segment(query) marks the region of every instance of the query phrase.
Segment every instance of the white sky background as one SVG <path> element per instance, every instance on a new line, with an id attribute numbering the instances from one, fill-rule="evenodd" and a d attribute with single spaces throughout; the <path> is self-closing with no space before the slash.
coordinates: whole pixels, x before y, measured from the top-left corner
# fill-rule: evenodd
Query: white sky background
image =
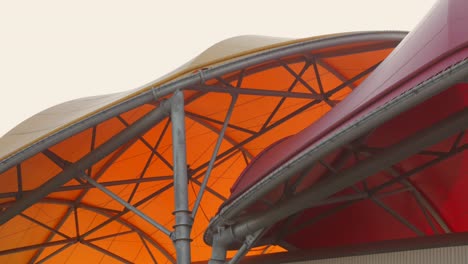
<path id="1" fill-rule="evenodd" d="M 117 92 L 135 88 L 151 81 L 183 64 L 216 42 L 233 36 L 251 34 L 284 37 L 306 37 L 330 33 L 369 30 L 411 30 L 429 10 L 436 0 L 327 0 L 289 1 L 262 0 L 210 1 L 206 0 L 188 1 L 170 1 L 82 0 L 78 1 L 64 0 L 0 0 L 0 135 L 4 134 L 23 120 L 46 108 L 62 102 L 81 97 Z"/>

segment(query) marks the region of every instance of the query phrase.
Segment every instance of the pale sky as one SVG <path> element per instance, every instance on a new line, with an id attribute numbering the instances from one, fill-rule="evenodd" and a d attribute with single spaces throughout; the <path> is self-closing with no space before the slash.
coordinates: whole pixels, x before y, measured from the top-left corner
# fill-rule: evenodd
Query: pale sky
<path id="1" fill-rule="evenodd" d="M 368 0 L 311 0 L 305 1 L 247 0 L 225 1 L 218 0 L 176 1 L 157 1 L 87 0 L 74 1 L 64 0 L 0 0 L 0 136 L 25 119 L 46 108 L 62 102 L 81 97 L 117 92 L 135 88 L 151 81 L 181 65 L 215 43 L 229 37 L 248 34 L 298 38 L 340 32 L 371 30 L 411 30 L 429 10 L 436 0 L 388 0 L 384 1 Z"/>

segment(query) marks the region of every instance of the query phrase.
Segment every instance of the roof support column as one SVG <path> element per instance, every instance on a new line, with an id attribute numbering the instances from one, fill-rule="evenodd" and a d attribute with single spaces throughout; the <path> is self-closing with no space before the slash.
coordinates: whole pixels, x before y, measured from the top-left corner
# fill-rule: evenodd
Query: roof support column
<path id="1" fill-rule="evenodd" d="M 227 248 L 223 242 L 219 240 L 221 238 L 220 234 L 217 233 L 213 235 L 212 253 L 211 258 L 208 263 L 209 264 L 222 264 L 226 263 L 226 260 Z"/>
<path id="2" fill-rule="evenodd" d="M 184 108 L 184 94 L 180 91 L 176 91 L 171 99 L 171 119 L 172 123 L 173 157 L 175 206 L 175 210 L 173 213 L 175 216 L 175 222 L 174 231 L 171 236 L 176 248 L 177 259 L 177 263 L 182 264 L 187 264 L 191 263 L 190 235 L 193 221 L 188 203 L 188 181 L 186 155 L 185 117 Z"/>

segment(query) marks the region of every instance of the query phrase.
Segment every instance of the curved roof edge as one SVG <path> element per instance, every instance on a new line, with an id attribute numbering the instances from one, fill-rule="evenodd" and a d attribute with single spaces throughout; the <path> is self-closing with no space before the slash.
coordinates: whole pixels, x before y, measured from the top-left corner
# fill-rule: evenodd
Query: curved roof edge
<path id="1" fill-rule="evenodd" d="M 135 89 L 119 93 L 78 99 L 57 105 L 41 112 L 24 121 L 10 131 L 0 139 L 0 174 L 12 166 L 53 145 L 68 137 L 86 129 L 102 121 L 141 105 L 160 98 L 176 90 L 198 82 L 200 78 L 198 71 L 202 68 L 206 78 L 217 76 L 276 57 L 294 54 L 306 50 L 327 47 L 331 45 L 343 44 L 364 41 L 400 41 L 408 32 L 398 31 L 370 31 L 345 33 L 290 40 L 291 39 L 256 36 L 243 36 L 231 38 L 217 43 L 195 58 L 172 72 L 154 81 Z"/>

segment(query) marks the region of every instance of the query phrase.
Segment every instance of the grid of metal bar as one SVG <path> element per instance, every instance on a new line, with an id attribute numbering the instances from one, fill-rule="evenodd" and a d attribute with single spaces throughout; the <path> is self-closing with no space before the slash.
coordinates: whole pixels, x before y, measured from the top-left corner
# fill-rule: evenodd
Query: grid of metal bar
<path id="1" fill-rule="evenodd" d="M 192 220 L 197 216 L 204 193 L 208 191 L 223 202 L 227 198 L 209 186 L 211 171 L 236 155 L 243 155 L 247 165 L 253 157 L 245 145 L 323 102 L 333 108 L 339 101 L 331 98 L 337 93 L 345 89 L 356 89 L 355 83 L 365 77 L 377 67 L 380 62 L 347 79 L 344 75 L 324 62 L 326 58 L 395 47 L 395 43 L 387 43 L 332 53 L 314 54 L 303 52 L 294 59 L 287 57 L 290 53 L 277 52 L 274 57 L 260 67 L 251 68 L 246 66 L 236 69 L 239 74 L 231 74 L 227 77 L 215 72 L 206 81 L 172 88 L 160 96 L 169 95 L 169 99 L 162 101 L 150 112 L 131 124 L 120 115 L 123 111 L 115 116 L 125 127 L 121 132 L 100 146 L 96 146 L 96 136 L 99 126 L 92 125 L 89 154 L 75 162 L 66 161 L 49 148 L 41 149 L 42 153 L 63 170 L 54 177 L 35 189 L 24 189 L 21 163 L 16 164 L 17 178 L 17 191 L 0 193 L 0 198 L 10 198 L 14 200 L 0 205 L 3 209 L 0 215 L 0 223 L 4 224 L 14 217 L 19 216 L 51 232 L 44 242 L 36 245 L 29 245 L 0 251 L 0 255 L 15 253 L 28 250 L 36 250 L 29 263 L 42 263 L 54 257 L 73 245 L 79 243 L 123 263 L 132 262 L 93 243 L 96 241 L 133 233 L 138 235 L 142 245 L 156 264 L 157 260 L 151 250 L 158 250 L 169 262 L 190 263 L 190 231 Z M 435 233 L 451 233 L 446 224 L 408 179 L 411 175 L 445 160 L 466 150 L 467 146 L 459 144 L 464 136 L 463 130 L 449 152 L 435 153 L 433 160 L 409 171 L 402 172 L 394 169 L 396 162 L 386 168 L 393 178 L 377 188 L 362 190 L 356 187 L 356 193 L 345 197 L 322 199 L 307 205 L 307 207 L 336 204 L 334 209 L 310 220 L 309 224 L 313 224 L 341 209 L 363 199 L 370 199 L 388 212 L 389 216 L 397 219 L 419 235 L 425 235 L 418 228 L 386 205 L 380 198 L 402 192 L 409 192 L 414 196 Z M 184 122 L 188 118 L 206 127 L 219 135 L 210 159 L 195 168 L 187 168 L 185 158 L 185 133 Z M 280 98 L 276 106 L 258 130 L 229 124 L 239 97 L 250 95 Z M 143 144 L 150 153 L 144 167 L 135 179 L 109 181 L 100 181 L 100 177 L 136 142 Z M 171 188 L 175 188 L 175 228 L 171 229 L 149 217 L 137 208 Z M 224 118 L 219 120 L 185 111 L 184 106 L 213 93 L 227 93 L 233 98 Z M 268 246 L 281 243 L 286 232 L 298 232 L 307 225 L 291 228 L 291 224 L 303 208 L 289 217 L 290 221 L 286 221 L 283 230 L 273 237 L 262 237 L 270 225 L 239 235 L 245 242 L 238 254 L 230 263 L 235 263 L 253 246 L 260 244 Z M 281 67 L 293 76 L 294 80 L 286 90 L 279 90 L 274 87 L 252 88 L 243 86 L 243 78 L 272 67 Z M 27 215 L 22 211 L 36 203 L 60 204 L 69 208 L 55 226 L 49 226 Z M 173 257 L 166 248 L 136 226 L 125 220 L 123 216 L 131 212 L 144 219 L 173 240 L 177 251 L 177 258 Z M 90 205 L 82 202 L 89 190 L 101 190 L 124 207 L 121 211 Z M 362 142 L 344 147 L 344 161 L 358 157 L 356 165 L 380 157 Z M 80 228 L 80 210 L 88 210 L 104 216 L 107 220 L 84 233 Z M 162 155 L 159 149 L 163 137 L 168 133 L 171 124 L 174 153 L 173 163 Z M 133 198 L 142 183 L 163 181 L 170 182 L 137 201 Z M 131 230 L 92 238 L 87 237 L 114 221 L 118 222 Z M 174 175 L 148 177 L 146 173 L 153 159 L 159 159 Z M 275 120 L 278 111 L 288 98 L 300 98 L 307 101 L 290 113 Z M 322 83 L 318 65 L 332 74 L 343 83 L 326 91 Z M 109 186 L 119 186 L 135 183 L 130 196 L 126 200 L 109 190 Z M 155 144 L 151 143 L 142 135 L 158 123 L 165 125 Z M 77 199 L 69 201 L 48 197 L 52 194 L 73 190 L 81 191 Z M 314 166 L 325 166 L 329 171 L 325 178 L 342 173 L 340 164 L 328 164 L 321 160 Z M 190 208 L 187 197 L 189 182 L 200 186 L 194 203 Z M 75 237 L 64 234 L 60 229 L 69 218 L 75 220 Z M 298 194 L 293 186 L 285 187 L 284 201 L 294 200 Z M 235 141 L 228 133 L 229 128 L 249 135 L 241 141 Z M 302 77 L 306 71 L 314 71 L 317 88 Z M 394 184 L 403 184 L 404 188 L 395 192 L 382 192 L 385 188 Z M 42 254 L 45 248 L 58 245 L 62 246 L 46 256 Z M 290 64 L 304 62 L 303 68 L 298 72 L 292 70 Z M 98 172 L 94 165 L 110 154 L 110 156 Z M 223 140 L 233 145 L 225 151 L 219 151 Z M 307 93 L 294 91 L 299 84 L 308 89 Z M 185 99 L 182 91 L 195 92 L 195 96 Z M 78 184 L 65 184 L 74 179 Z M 58 235 L 64 239 L 53 240 Z M 214 263 L 224 261 L 213 259 Z M 418 150 L 421 155 L 425 150 Z M 365 179 L 360 183 L 365 185 Z M 254 58 L 251 63 L 256 63 Z"/>

